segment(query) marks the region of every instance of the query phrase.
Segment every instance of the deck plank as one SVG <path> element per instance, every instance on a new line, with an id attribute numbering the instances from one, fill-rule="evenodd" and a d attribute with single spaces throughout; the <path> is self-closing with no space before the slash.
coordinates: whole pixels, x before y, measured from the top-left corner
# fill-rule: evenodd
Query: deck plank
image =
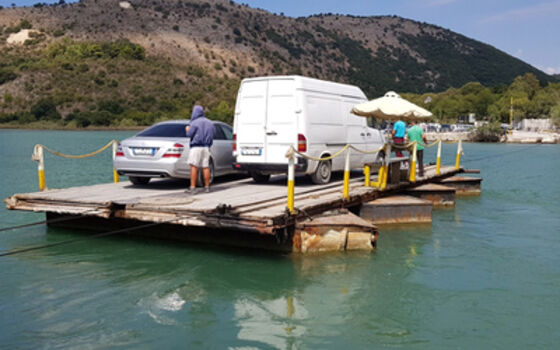
<path id="1" fill-rule="evenodd" d="M 111 183 L 51 190 L 40 192 L 16 194 L 6 200 L 10 209 L 102 216 L 109 217 L 113 210 L 120 210 L 120 216 L 137 218 L 155 221 L 172 218 L 176 216 L 188 216 L 190 220 L 184 220 L 184 225 L 228 224 L 238 227 L 245 225 L 253 225 L 257 222 L 263 226 L 286 219 L 286 209 L 287 189 L 285 176 L 277 176 L 266 184 L 256 184 L 250 179 L 242 179 L 214 185 L 209 194 L 200 189 L 194 195 L 185 193 L 186 184 L 165 180 L 153 181 L 145 186 L 133 186 L 128 182 Z M 403 189 L 416 185 L 405 182 L 398 184 L 389 184 L 386 191 L 381 191 L 375 188 L 364 188 L 362 176 L 352 176 L 350 186 L 350 202 L 344 202 L 342 196 L 343 182 L 340 178 L 326 185 L 314 185 L 301 176 L 296 179 L 295 196 L 295 206 L 305 218 L 305 211 L 311 211 L 335 209 L 348 204 L 382 196 L 384 192 Z M 424 178 L 417 176 L 418 184 L 430 182 L 435 176 L 436 166 L 426 165 Z M 451 166 L 442 166 L 439 178 L 453 175 L 460 171 Z M 377 177 L 373 174 L 370 181 L 376 181 Z"/>

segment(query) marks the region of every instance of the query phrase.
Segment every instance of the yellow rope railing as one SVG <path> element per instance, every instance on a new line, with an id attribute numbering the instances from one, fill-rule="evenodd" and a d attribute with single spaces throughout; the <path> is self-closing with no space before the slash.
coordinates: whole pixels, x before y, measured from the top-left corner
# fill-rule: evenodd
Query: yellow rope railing
<path id="1" fill-rule="evenodd" d="M 55 151 L 41 144 L 37 144 L 34 146 L 33 153 L 31 159 L 38 162 L 38 172 L 39 188 L 42 192 L 46 187 L 45 175 L 44 162 L 44 150 L 52 154 L 63 158 L 72 159 L 81 159 L 91 157 L 96 155 L 104 151 L 113 145 L 113 153 L 112 155 L 114 160 L 119 140 L 112 140 L 104 146 L 92 152 L 82 155 L 74 155 L 66 154 L 61 152 Z M 119 181 L 119 176 L 113 167 L 113 178 L 115 183 Z"/>
<path id="2" fill-rule="evenodd" d="M 455 169 L 459 169 L 460 165 L 460 158 L 463 153 L 462 146 L 462 140 L 450 141 L 445 141 L 438 139 L 433 142 L 426 144 L 415 141 L 405 144 L 398 144 L 386 143 L 381 147 L 375 150 L 365 151 L 348 144 L 333 154 L 325 157 L 313 157 L 298 151 L 291 145 L 285 156 L 288 158 L 288 189 L 287 208 L 290 214 L 295 214 L 295 159 L 296 155 L 308 160 L 318 161 L 318 162 L 331 160 L 341 155 L 346 151 L 343 186 L 343 196 L 344 200 L 349 200 L 349 194 L 350 150 L 354 150 L 366 154 L 374 154 L 385 150 L 385 157 L 379 170 L 377 182 L 371 182 L 370 175 L 370 167 L 368 164 L 364 165 L 364 185 L 367 187 L 374 186 L 380 189 L 385 189 L 387 184 L 389 159 L 390 159 L 391 147 L 399 149 L 405 149 L 411 152 L 412 158 L 409 171 L 409 182 L 416 182 L 417 146 L 420 144 L 428 149 L 438 145 L 436 167 L 436 175 L 440 175 L 441 165 L 441 147 L 442 143 L 452 144 L 458 143 Z"/>

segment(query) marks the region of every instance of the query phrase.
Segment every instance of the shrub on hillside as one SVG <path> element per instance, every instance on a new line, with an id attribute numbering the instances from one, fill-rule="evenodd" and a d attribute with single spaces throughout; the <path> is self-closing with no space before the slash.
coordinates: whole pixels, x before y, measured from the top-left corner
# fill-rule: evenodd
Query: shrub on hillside
<path id="1" fill-rule="evenodd" d="M 53 99 L 49 97 L 50 98 L 44 98 L 40 100 L 35 104 L 31 108 L 30 112 L 34 115 L 37 120 L 49 120 L 56 121 L 62 119 L 56 108 L 56 105 Z"/>
<path id="2" fill-rule="evenodd" d="M 98 110 L 101 111 L 106 111 L 110 113 L 118 115 L 124 112 L 124 109 L 119 102 L 115 101 L 100 101 L 98 105 Z"/>
<path id="3" fill-rule="evenodd" d="M 51 44 L 45 49 L 44 54 L 50 58 L 62 58 L 70 60 L 75 60 L 87 58 L 119 58 L 142 60 L 145 58 L 145 50 L 141 45 L 135 44 L 125 39 L 123 39 L 113 42 L 105 42 L 101 43 L 89 42 L 75 42 L 65 38 L 62 41 Z"/>
<path id="4" fill-rule="evenodd" d="M 0 85 L 1 85 L 12 80 L 14 80 L 19 76 L 12 70 L 14 69 L 6 68 L 2 68 L 4 69 L 0 69 Z"/>

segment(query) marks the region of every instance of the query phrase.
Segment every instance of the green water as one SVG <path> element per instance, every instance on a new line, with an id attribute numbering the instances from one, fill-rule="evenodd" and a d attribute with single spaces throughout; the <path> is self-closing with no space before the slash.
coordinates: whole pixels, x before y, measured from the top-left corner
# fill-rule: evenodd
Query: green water
<path id="1" fill-rule="evenodd" d="M 483 196 L 458 200 L 455 210 L 435 211 L 431 227 L 381 229 L 378 250 L 373 254 L 345 253 L 316 256 L 295 256 L 117 237 L 108 237 L 0 258 L 0 349 L 198 349 L 453 349 L 554 349 L 560 344 L 560 205 L 560 145 L 503 145 L 465 144 L 464 165 L 483 170 Z M 113 138 L 123 139 L 133 132 L 0 131 L 0 197 L 37 190 L 36 164 L 29 159 L 34 144 L 39 143 L 63 152 L 81 154 L 100 147 Z M 110 152 L 85 160 L 68 160 L 46 156 L 47 185 L 52 188 L 112 181 Z M 81 233 L 41 226 L 0 233 L 0 251 L 75 238 Z M 6 211 L 3 207 L 0 211 L 0 228 L 44 219 L 42 214 Z M 443 163 L 454 163 L 455 146 L 444 146 Z M 431 149 L 426 154 L 427 161 L 435 160 Z"/>

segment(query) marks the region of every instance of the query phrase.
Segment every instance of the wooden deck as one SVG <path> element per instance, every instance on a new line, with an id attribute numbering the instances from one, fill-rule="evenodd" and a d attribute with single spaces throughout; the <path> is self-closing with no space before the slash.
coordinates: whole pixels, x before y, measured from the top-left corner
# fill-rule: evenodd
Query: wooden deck
<path id="1" fill-rule="evenodd" d="M 116 183 L 48 190 L 43 192 L 16 194 L 5 200 L 8 209 L 105 218 L 109 219 L 116 218 L 153 222 L 170 223 L 190 226 L 237 230 L 266 234 L 274 234 L 301 221 L 329 210 L 354 207 L 371 200 L 400 192 L 412 187 L 427 183 L 438 181 L 464 171 L 450 166 L 441 167 L 441 175 L 435 176 L 435 166 L 425 166 L 425 177 L 420 178 L 413 184 L 406 182 L 388 185 L 383 191 L 370 187 L 364 187 L 362 177 L 354 176 L 350 183 L 350 198 L 346 202 L 342 197 L 342 180 L 334 181 L 327 185 L 314 185 L 302 178 L 296 178 L 295 199 L 296 215 L 288 215 L 286 211 L 286 200 L 287 190 L 285 177 L 274 177 L 269 184 L 256 184 L 250 179 L 243 179 L 215 185 L 210 193 L 199 192 L 193 195 L 184 193 L 185 187 L 184 183 L 172 182 L 165 180 L 154 181 L 145 186 L 132 186 L 128 181 Z"/>

